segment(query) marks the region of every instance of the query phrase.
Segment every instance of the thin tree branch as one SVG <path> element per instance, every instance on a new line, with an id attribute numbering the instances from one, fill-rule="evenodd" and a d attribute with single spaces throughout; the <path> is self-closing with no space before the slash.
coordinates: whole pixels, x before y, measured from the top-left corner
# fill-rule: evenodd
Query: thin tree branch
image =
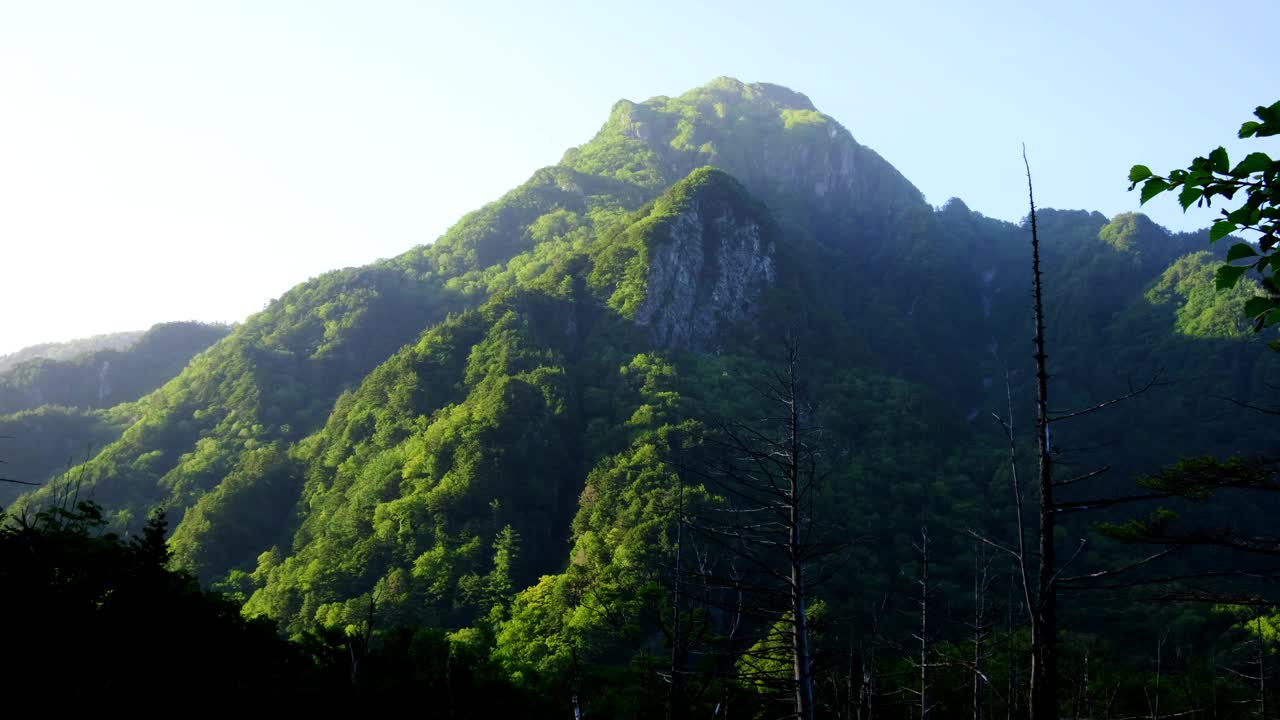
<path id="1" fill-rule="evenodd" d="M 1144 385 L 1123 395 L 1083 409 L 1072 411 L 1049 411 L 1052 416 L 1046 420 L 1049 424 L 1089 414 L 1130 399 L 1143 393 L 1155 386 L 1162 383 L 1158 382 L 1163 373 L 1162 369 L 1156 371 Z"/>
<path id="2" fill-rule="evenodd" d="M 1177 548 L 1167 548 L 1159 552 L 1121 567 L 1087 574 L 1062 578 L 1057 582 L 1061 583 L 1067 583 L 1080 582 L 1114 576 L 1140 567 L 1172 553 Z"/>

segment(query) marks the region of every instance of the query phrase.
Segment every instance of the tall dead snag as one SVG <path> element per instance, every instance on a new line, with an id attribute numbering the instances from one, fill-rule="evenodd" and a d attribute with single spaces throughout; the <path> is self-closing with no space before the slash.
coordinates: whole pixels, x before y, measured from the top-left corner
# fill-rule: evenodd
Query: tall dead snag
<path id="1" fill-rule="evenodd" d="M 973 597 L 973 614 L 970 626 L 973 648 L 971 673 L 972 709 L 972 720 L 982 720 L 984 713 L 984 691 L 988 680 L 984 667 L 988 652 L 987 641 L 991 628 L 988 618 L 987 598 L 991 585 L 991 575 L 990 571 L 991 557 L 985 545 L 975 543 L 974 552 Z"/>
<path id="2" fill-rule="evenodd" d="M 1013 608 L 1015 607 L 1014 596 L 1015 573 L 1010 571 L 1006 607 L 1006 651 L 1007 671 L 1006 702 L 1006 720 L 1011 720 L 1017 713 L 1017 702 L 1019 694 L 1015 691 L 1020 686 L 1018 676 L 1018 665 L 1015 661 L 1014 642 L 1015 629 Z"/>
<path id="3" fill-rule="evenodd" d="M 919 643 L 919 687 L 917 691 L 919 703 L 920 720 L 928 720 L 932 707 L 928 669 L 931 665 L 930 658 L 932 651 L 929 624 L 929 608 L 934 589 L 929 577 L 931 540 L 929 536 L 927 526 L 922 526 L 919 543 L 913 545 L 920 559 L 920 575 L 917 581 L 919 588 L 918 604 L 919 608 L 919 630 L 916 638 Z"/>
<path id="4" fill-rule="evenodd" d="M 1049 422 L 1047 356 L 1045 349 L 1045 332 L 1042 275 L 1034 198 L 1031 176 L 1024 149 L 1023 157 L 1027 172 L 1032 242 L 1035 359 L 1039 510 L 1038 548 L 1040 561 L 1037 582 L 1037 600 L 1032 610 L 1030 709 L 1032 718 L 1042 720 L 1057 717 L 1057 609 L 1054 577 L 1056 562 L 1054 533 L 1056 524 L 1052 467 L 1048 433 Z"/>
<path id="5" fill-rule="evenodd" d="M 741 617 L 741 579 L 731 561 L 725 569 L 707 546 L 699 543 L 691 520 L 704 495 L 699 487 L 691 486 L 687 476 L 692 471 L 686 461 L 687 450 L 696 456 L 699 439 L 679 431 L 668 436 L 670 456 L 667 461 L 672 470 L 676 485 L 671 512 L 674 522 L 671 532 L 674 540 L 669 558 L 661 564 L 664 586 L 669 591 L 664 607 L 654 608 L 656 621 L 670 648 L 667 668 L 657 674 L 667 685 L 666 720 L 682 720 L 713 684 L 712 680 L 719 671 L 705 667 L 697 670 L 690 670 L 690 658 L 698 655 L 727 654 L 726 647 L 735 646 Z M 725 625 L 717 630 L 718 620 Z"/>
<path id="6" fill-rule="evenodd" d="M 798 344 L 788 338 L 781 370 L 773 374 L 759 391 L 773 412 L 752 424 L 735 421 L 720 422 L 718 431 L 704 443 L 711 456 L 704 464 L 689 466 L 708 488 L 722 495 L 725 501 L 698 516 L 696 531 L 750 569 L 746 580 L 721 578 L 723 589 L 750 595 L 751 615 L 771 623 L 782 619 L 786 636 L 782 643 L 791 657 L 790 716 L 802 720 L 814 718 L 814 683 L 807 613 L 815 563 L 847 546 L 846 542 L 824 543 L 819 537 L 813 515 L 815 495 L 825 475 L 819 469 L 816 428 L 812 426 L 813 409 L 802 397 Z"/>
<path id="7" fill-rule="evenodd" d="M 1250 633 L 1251 637 L 1246 646 L 1250 652 L 1246 666 L 1251 666 L 1251 671 L 1241 671 L 1222 665 L 1217 666 L 1239 679 L 1256 686 L 1257 690 L 1257 717 L 1265 720 L 1267 716 L 1267 673 L 1265 639 L 1261 612 L 1255 606 L 1252 610 L 1252 617 L 1245 625 L 1246 631 Z"/>
<path id="8" fill-rule="evenodd" d="M 1168 548 L 1122 567 L 1104 570 L 1073 577 L 1062 577 L 1061 572 L 1082 552 L 1085 542 L 1082 538 L 1072 557 L 1060 567 L 1057 559 L 1055 535 L 1059 515 L 1169 497 L 1170 493 L 1144 493 L 1128 496 L 1085 500 L 1073 498 L 1062 502 L 1055 497 L 1056 490 L 1098 478 L 1110 468 L 1102 467 L 1062 480 L 1054 480 L 1054 451 L 1050 444 L 1050 426 L 1054 423 L 1080 418 L 1142 394 L 1159 383 L 1162 374 L 1158 371 L 1144 384 L 1122 395 L 1079 410 L 1053 411 L 1049 408 L 1044 292 L 1036 212 L 1031 175 L 1024 148 L 1023 157 L 1027 175 L 1032 253 L 1033 335 L 1036 394 L 1036 441 L 1038 470 L 1035 488 L 1037 499 L 1036 557 L 1037 565 L 1033 581 L 1025 533 L 1024 498 L 1017 470 L 1017 445 L 1013 425 L 1013 403 L 1007 380 L 1006 386 L 1009 397 L 1009 417 L 996 417 L 1003 427 L 1009 444 L 1010 462 L 1018 535 L 1014 547 L 1005 546 L 973 532 L 975 538 L 1012 556 L 1021 585 L 1023 602 L 1030 620 L 1031 640 L 1031 669 L 1028 687 L 1028 717 L 1032 720 L 1052 720 L 1058 717 L 1058 638 L 1057 593 L 1064 585 L 1073 584 L 1081 588 L 1089 582 L 1134 570 L 1169 554 L 1174 548 Z"/>
<path id="9" fill-rule="evenodd" d="M 1255 630 L 1257 678 L 1258 686 L 1258 717 L 1264 720 L 1267 716 L 1266 693 L 1266 680 L 1267 672 L 1263 630 L 1261 622 L 1261 616 L 1255 612 Z"/>
<path id="10" fill-rule="evenodd" d="M 790 587 L 792 622 L 793 672 L 795 684 L 795 707 L 797 716 L 803 720 L 812 720 L 814 712 L 812 670 L 806 614 L 807 597 L 805 584 L 806 542 L 802 537 L 804 518 L 804 495 L 811 491 L 813 472 L 805 472 L 804 466 L 812 460 L 812 450 L 802 442 L 796 368 L 798 358 L 794 346 L 788 348 L 787 373 L 781 392 L 774 397 L 787 409 L 782 459 L 788 484 L 786 492 L 780 495 L 787 512 L 787 552 L 790 575 Z"/>
<path id="11" fill-rule="evenodd" d="M 871 631 L 863 640 L 859 651 L 861 666 L 861 679 L 858 695 L 855 717 L 859 720 L 874 720 L 877 716 L 878 701 L 880 696 L 880 672 L 878 666 L 878 651 L 885 641 L 881 632 L 881 618 L 889 601 L 887 592 L 881 599 L 880 603 L 871 607 Z"/>
<path id="12" fill-rule="evenodd" d="M 1169 631 L 1167 627 L 1161 632 L 1156 646 L 1154 687 L 1150 690 L 1143 688 L 1147 696 L 1148 709 L 1152 720 L 1156 720 L 1161 717 L 1160 712 L 1160 696 L 1163 665 L 1163 651 L 1169 635 Z"/>
<path id="13" fill-rule="evenodd" d="M 676 517 L 676 539 L 674 551 L 674 566 L 672 590 L 671 623 L 670 639 L 671 645 L 667 710 L 667 720 L 678 720 L 684 716 L 683 687 L 684 673 L 685 639 L 682 635 L 681 615 L 682 611 L 681 582 L 683 569 L 682 562 L 684 534 L 684 478 L 682 472 L 677 472 L 678 483 Z"/>

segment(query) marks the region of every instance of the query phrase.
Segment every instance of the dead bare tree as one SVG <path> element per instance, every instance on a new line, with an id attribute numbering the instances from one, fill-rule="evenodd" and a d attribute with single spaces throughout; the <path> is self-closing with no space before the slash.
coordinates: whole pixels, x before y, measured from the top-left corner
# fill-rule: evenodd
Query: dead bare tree
<path id="1" fill-rule="evenodd" d="M 1261 625 L 1261 615 L 1255 611 L 1255 627 L 1256 657 L 1258 688 L 1258 717 L 1262 720 L 1266 720 L 1267 715 L 1266 696 L 1266 679 L 1267 675 L 1266 656 L 1264 645 L 1264 637 Z"/>
<path id="2" fill-rule="evenodd" d="M 358 698 L 365 693 L 364 662 L 372 655 L 377 606 L 376 596 L 379 592 L 375 589 L 369 593 L 367 612 L 361 630 L 358 634 L 347 634 L 346 643 L 349 659 L 348 669 L 350 686 Z"/>
<path id="3" fill-rule="evenodd" d="M 681 615 L 682 611 L 681 583 L 683 572 L 682 560 L 685 518 L 684 497 L 685 486 L 683 473 L 677 470 L 676 538 L 674 552 L 674 571 L 672 575 L 671 622 L 670 642 L 671 646 L 667 711 L 667 720 L 676 720 L 684 715 L 683 683 L 685 671 L 686 646 L 682 631 Z"/>
<path id="4" fill-rule="evenodd" d="M 1049 445 L 1048 382 L 1042 274 L 1032 181 L 1024 149 L 1023 158 L 1027 168 L 1032 244 L 1032 265 L 1035 333 L 1033 342 L 1035 347 L 1037 435 L 1039 506 L 1039 551 L 1040 563 L 1037 581 L 1037 602 L 1031 606 L 1032 623 L 1031 678 L 1030 683 L 1031 717 L 1043 719 L 1057 717 L 1056 683 L 1057 671 L 1057 606 L 1053 583 L 1056 564 L 1054 531 L 1056 523 L 1052 461 Z"/>
<path id="5" fill-rule="evenodd" d="M 878 667 L 878 650 L 885 643 L 881 631 L 881 619 L 888 603 L 888 593 L 881 597 L 879 605 L 873 605 L 871 612 L 871 632 L 863 641 L 860 648 L 861 682 L 858 694 L 856 720 L 874 720 L 878 706 L 877 701 L 880 694 L 880 673 Z"/>
<path id="6" fill-rule="evenodd" d="M 1099 477 L 1110 469 L 1107 465 L 1064 479 L 1054 479 L 1055 449 L 1050 442 L 1050 428 L 1053 424 L 1084 417 L 1140 395 L 1162 382 L 1159 370 L 1144 383 L 1123 394 L 1083 409 L 1056 411 L 1050 409 L 1046 339 L 1044 287 L 1033 184 L 1024 147 L 1023 158 L 1027 176 L 1032 257 L 1033 354 L 1035 386 L 1037 478 L 1034 487 L 1037 503 L 1035 556 L 1026 545 L 1025 499 L 1019 480 L 1016 434 L 1014 430 L 1012 393 L 1007 376 L 1008 417 L 995 416 L 1002 427 L 1008 444 L 1017 538 L 1012 546 L 1003 545 L 975 532 L 970 533 L 980 541 L 1013 557 L 1031 630 L 1031 669 L 1028 685 L 1028 717 L 1034 720 L 1052 720 L 1058 717 L 1058 592 L 1065 583 L 1084 583 L 1134 570 L 1173 552 L 1173 547 L 1125 566 L 1072 577 L 1062 577 L 1062 572 L 1080 556 L 1085 544 L 1083 537 L 1066 563 L 1058 563 L 1056 533 L 1059 515 L 1169 497 L 1169 493 L 1145 492 L 1122 497 L 1058 500 L 1055 492 Z M 1034 577 L 1030 566 L 1036 562 Z"/>
<path id="7" fill-rule="evenodd" d="M 974 552 L 973 595 L 973 613 L 969 628 L 972 633 L 973 650 L 971 671 L 972 711 L 973 720 L 982 720 L 985 708 L 984 691 L 990 682 L 984 667 L 988 652 L 987 642 L 992 626 L 988 620 L 987 599 L 992 581 L 990 569 L 992 559 L 988 547 L 980 543 L 975 543 Z"/>
<path id="8" fill-rule="evenodd" d="M 708 489 L 723 496 L 725 501 L 696 515 L 692 529 L 750 568 L 750 577 L 716 578 L 721 590 L 749 594 L 754 615 L 771 625 L 782 618 L 786 637 L 767 644 L 773 651 L 784 644 L 791 659 L 790 695 L 791 717 L 812 720 L 815 709 L 813 664 L 807 613 L 812 584 L 825 578 L 818 564 L 849 546 L 847 537 L 828 542 L 814 516 L 815 497 L 827 474 L 820 467 L 818 430 L 813 423 L 814 408 L 803 397 L 798 343 L 789 337 L 785 342 L 782 366 L 757 391 L 776 412 L 753 423 L 722 421 L 704 444 L 708 459 L 686 466 Z"/>
<path id="9" fill-rule="evenodd" d="M 1255 686 L 1258 691 L 1255 700 L 1236 701 L 1242 704 L 1254 704 L 1256 708 L 1256 717 L 1264 719 L 1267 717 L 1267 686 L 1266 682 L 1268 674 L 1266 659 L 1265 637 L 1261 620 L 1262 616 L 1257 608 L 1253 608 L 1251 616 L 1244 629 L 1252 635 L 1245 645 L 1249 652 L 1247 659 L 1242 665 L 1249 669 L 1243 670 L 1215 662 L 1217 668 L 1238 679 Z M 1215 697 L 1215 708 L 1218 703 Z"/>
<path id="10" fill-rule="evenodd" d="M 1251 641 L 1253 656 L 1252 660 L 1256 674 L 1254 675 L 1227 669 L 1242 679 L 1256 683 L 1257 689 L 1257 717 L 1265 720 L 1267 716 L 1266 689 L 1267 671 L 1265 641 L 1260 612 L 1254 607 L 1252 620 L 1253 628 Z"/>
<path id="11" fill-rule="evenodd" d="M 1169 631 L 1165 629 L 1160 635 L 1156 649 L 1154 687 L 1151 691 L 1143 690 L 1147 695 L 1147 702 L 1151 720 L 1160 720 L 1160 686 L 1162 678 L 1163 662 L 1163 650 L 1168 638 Z"/>
<path id="12" fill-rule="evenodd" d="M 1018 665 L 1015 661 L 1014 641 L 1015 635 L 1014 608 L 1014 590 L 1016 583 L 1016 571 L 1017 567 L 1016 563 L 1010 571 L 1006 605 L 1006 657 L 1007 661 L 1006 720 L 1012 720 L 1017 710 L 1017 701 L 1019 694 L 1014 690 L 1019 686 L 1017 674 Z"/>
<path id="13" fill-rule="evenodd" d="M 920 561 L 920 573 L 916 582 L 919 587 L 918 594 L 918 633 L 914 636 L 918 643 L 918 659 L 915 663 L 919 673 L 919 686 L 914 692 L 918 695 L 919 712 L 921 720 L 927 720 L 932 710 L 929 673 L 929 668 L 937 664 L 932 657 L 933 652 L 929 622 L 929 609 L 935 588 L 930 579 L 930 559 L 931 539 L 926 525 L 921 527 L 920 540 L 912 545 Z"/>
<path id="14" fill-rule="evenodd" d="M 1073 703 L 1074 707 L 1073 717 L 1077 720 L 1087 717 L 1092 717 L 1092 707 L 1090 693 L 1090 655 L 1089 648 L 1085 648 L 1079 682 L 1078 682 Z"/>

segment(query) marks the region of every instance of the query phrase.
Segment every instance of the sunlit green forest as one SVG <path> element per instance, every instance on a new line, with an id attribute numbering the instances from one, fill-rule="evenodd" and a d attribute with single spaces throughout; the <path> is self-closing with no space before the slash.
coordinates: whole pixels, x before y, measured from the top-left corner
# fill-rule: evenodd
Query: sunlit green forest
<path id="1" fill-rule="evenodd" d="M 463 217 L 441 239 L 371 265 L 329 272 L 290 289 L 239 325 L 158 325 L 129 347 L 25 361 L 0 373 L 0 475 L 25 484 L 4 485 L 0 572 L 12 625 L 3 676 L 13 687 L 52 688 L 75 677 L 61 702 L 86 711 L 126 698 L 218 697 L 255 712 L 366 712 L 415 704 L 439 717 L 721 718 L 1028 717 L 1028 685 L 1046 643 L 1034 573 L 1047 541 L 1057 552 L 1046 580 L 1056 593 L 1052 716 L 1084 718 L 1267 718 L 1277 651 L 1274 437 L 1280 386 L 1267 264 L 1229 279 L 1245 232 L 1275 221 L 1275 207 L 1215 232 L 1171 233 L 1142 215 L 1037 208 L 1034 217 L 1043 288 L 1043 335 L 1033 313 L 1032 216 L 1017 224 L 984 217 L 956 198 L 932 207 L 907 178 L 795 90 L 722 78 L 678 96 L 615 104 L 597 134 L 495 201 Z M 1040 429 L 1035 337 L 1045 346 L 1051 425 Z M 1036 473 L 1053 462 L 1057 504 L 1045 511 Z M 1058 518 L 1048 537 L 1036 535 L 1038 511 Z M 1274 188 L 1277 162 L 1255 171 Z"/>

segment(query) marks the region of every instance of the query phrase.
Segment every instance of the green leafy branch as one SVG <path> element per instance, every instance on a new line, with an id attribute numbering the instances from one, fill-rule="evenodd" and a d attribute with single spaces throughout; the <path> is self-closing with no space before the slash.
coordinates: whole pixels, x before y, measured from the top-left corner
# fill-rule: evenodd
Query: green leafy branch
<path id="1" fill-rule="evenodd" d="M 1219 219 L 1213 223 L 1210 232 L 1210 243 L 1237 232 L 1247 230 L 1259 233 L 1256 242 L 1237 242 L 1229 248 L 1225 264 L 1216 271 L 1215 284 L 1219 291 L 1234 288 L 1248 271 L 1254 271 L 1264 293 L 1246 302 L 1245 313 L 1253 322 L 1256 331 L 1280 322 L 1280 285 L 1277 281 L 1275 271 L 1280 262 L 1275 250 L 1280 242 L 1280 162 L 1261 152 L 1252 152 L 1233 167 L 1225 149 L 1219 146 L 1205 157 L 1197 157 L 1187 169 L 1176 169 L 1163 176 L 1154 174 L 1146 165 L 1134 165 L 1129 174 L 1131 192 L 1141 182 L 1141 204 L 1167 192 L 1176 192 L 1184 212 L 1194 204 L 1199 207 L 1212 206 L 1215 196 L 1230 202 L 1242 193 L 1245 202 L 1234 209 L 1223 208 Z M 1240 138 L 1267 137 L 1280 134 L 1280 101 L 1268 107 L 1260 106 L 1254 111 L 1258 121 L 1243 122 L 1238 134 Z"/>

